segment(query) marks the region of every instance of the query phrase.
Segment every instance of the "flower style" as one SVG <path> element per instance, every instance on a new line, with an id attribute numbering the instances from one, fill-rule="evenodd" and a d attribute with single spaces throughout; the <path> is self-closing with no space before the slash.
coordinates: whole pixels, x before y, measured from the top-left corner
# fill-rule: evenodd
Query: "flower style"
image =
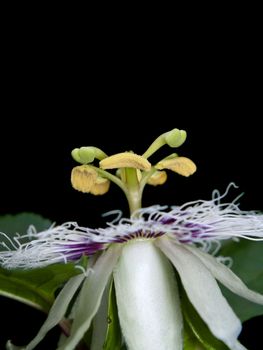
<path id="1" fill-rule="evenodd" d="M 220 291 L 217 280 L 234 293 L 255 303 L 263 304 L 263 295 L 248 289 L 226 264 L 227 258 L 216 256 L 220 247 L 220 241 L 231 239 L 242 239 L 263 240 L 263 216 L 257 212 L 240 210 L 237 201 L 222 203 L 232 184 L 228 188 L 222 196 L 215 190 L 211 200 L 198 200 L 179 206 L 169 207 L 157 205 L 141 209 L 141 199 L 143 190 L 146 184 L 156 185 L 164 183 L 167 177 L 165 168 L 186 176 L 195 173 L 196 167 L 191 160 L 173 153 L 153 166 L 147 159 L 165 143 L 172 147 L 178 147 L 185 141 L 186 132 L 175 129 L 158 137 L 142 156 L 129 152 L 120 153 L 109 157 L 102 151 L 94 147 L 83 147 L 72 152 L 73 158 L 83 165 L 73 168 L 71 180 L 73 187 L 80 191 L 95 194 L 102 194 L 108 191 L 110 181 L 118 185 L 124 192 L 128 200 L 131 213 L 130 218 L 121 218 L 121 212 L 113 211 L 106 215 L 118 215 L 104 228 L 93 229 L 78 226 L 76 222 L 69 222 L 38 233 L 31 227 L 27 233 L 28 243 L 19 243 L 25 236 L 16 239 L 17 249 L 0 252 L 0 263 L 7 268 L 33 268 L 61 262 L 78 261 L 84 254 L 89 257 L 88 267 L 83 273 L 71 278 L 61 290 L 50 311 L 46 321 L 35 338 L 24 349 L 29 350 L 34 349 L 50 329 L 67 317 L 71 325 L 69 334 L 58 347 L 59 350 L 73 350 L 93 324 L 93 333 L 91 349 L 103 349 L 103 331 L 99 329 L 96 319 L 102 312 L 102 304 L 109 287 L 109 282 L 113 276 L 119 320 L 126 345 L 130 350 L 183 350 L 183 320 L 178 283 L 182 285 L 190 301 L 213 335 L 220 340 L 231 350 L 246 349 L 237 341 L 241 328 L 241 323 Z M 74 300 L 74 304 L 68 317 L 68 307 Z M 99 167 L 94 165 L 95 159 L 99 159 Z M 107 170 L 118 169 L 116 175 Z"/>

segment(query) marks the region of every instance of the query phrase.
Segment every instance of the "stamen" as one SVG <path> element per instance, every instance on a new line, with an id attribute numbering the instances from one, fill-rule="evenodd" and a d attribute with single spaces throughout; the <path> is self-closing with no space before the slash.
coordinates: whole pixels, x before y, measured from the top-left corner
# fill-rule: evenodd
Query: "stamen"
<path id="1" fill-rule="evenodd" d="M 172 241 L 183 244 L 195 244 L 202 250 L 215 256 L 220 248 L 220 241 L 228 239 L 236 240 L 243 238 L 255 241 L 263 240 L 263 215 L 254 211 L 243 211 L 239 209 L 236 198 L 233 202 L 220 203 L 234 184 L 230 184 L 223 195 L 214 190 L 212 200 L 197 200 L 178 206 L 170 207 L 157 205 L 135 211 L 130 218 L 121 218 L 121 211 L 111 211 L 102 215 L 106 217 L 112 215 L 118 215 L 104 228 L 95 229 L 82 227 L 73 222 L 68 222 L 60 226 L 51 226 L 48 230 L 37 233 L 33 226 L 29 227 L 27 234 L 16 237 L 12 240 L 5 234 L 1 233 L 10 243 L 10 247 L 3 241 L 2 245 L 8 250 L 0 252 L 0 263 L 6 268 L 30 268 L 60 262 L 77 261 L 84 255 L 91 256 L 98 251 L 104 250 L 112 243 L 124 243 L 133 239 L 155 239 L 161 236 L 165 235 Z M 25 239 L 30 241 L 26 243 L 21 243 Z"/>
<path id="2" fill-rule="evenodd" d="M 80 265 L 76 265 L 75 268 L 81 270 L 85 277 L 88 277 L 89 272 L 82 266 Z"/>
<path id="3" fill-rule="evenodd" d="M 123 214 L 121 210 L 112 210 L 108 212 L 102 214 L 102 217 L 106 217 L 112 215 L 116 215 L 116 219 L 115 217 L 110 223 L 112 224 L 119 221 L 121 218 Z M 107 223 L 108 225 L 108 222 Z"/>
<path id="4" fill-rule="evenodd" d="M 0 232 L 0 235 L 3 235 L 8 241 L 14 249 L 17 249 L 17 247 L 14 243 L 10 238 L 9 236 L 2 232 Z M 1 244 L 7 247 L 6 243 L 5 242 L 1 242 Z M 8 249 L 10 249 L 9 247 Z"/>
<path id="5" fill-rule="evenodd" d="M 229 268 L 231 268 L 233 264 L 233 259 L 231 257 L 227 257 L 219 256 L 215 258 L 217 259 L 216 260 L 221 263 L 225 265 Z"/>
<path id="6" fill-rule="evenodd" d="M 229 191 L 231 188 L 232 187 L 236 188 L 236 189 L 240 187 L 238 186 L 233 182 L 230 182 L 225 191 L 221 196 L 220 193 L 218 189 L 213 190 L 212 193 L 212 200 L 215 200 L 215 204 L 216 203 L 216 199 L 220 200 L 219 201 L 225 197 L 229 192 Z M 240 194 L 243 195 L 243 194 L 244 193 Z"/>

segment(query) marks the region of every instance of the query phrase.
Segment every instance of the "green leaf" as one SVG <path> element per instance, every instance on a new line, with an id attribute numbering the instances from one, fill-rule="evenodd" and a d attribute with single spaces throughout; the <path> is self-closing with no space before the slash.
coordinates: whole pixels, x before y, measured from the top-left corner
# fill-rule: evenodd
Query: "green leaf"
<path id="1" fill-rule="evenodd" d="M 107 320 L 108 322 L 105 342 L 103 346 L 103 350 L 118 350 L 122 349 L 122 338 L 117 309 L 116 297 L 114 285 L 114 282 L 112 281 L 109 293 L 108 310 L 108 316 Z"/>
<path id="2" fill-rule="evenodd" d="M 30 225 L 34 225 L 37 231 L 41 231 L 46 229 L 51 226 L 51 221 L 37 214 L 31 213 L 21 213 L 16 215 L 5 215 L 0 217 L 0 238 L 0 242 L 4 242 L 7 246 L 11 248 L 9 240 L 5 236 L 1 234 L 1 232 L 4 233 L 11 239 L 19 234 L 22 235 L 26 234 L 27 230 Z M 4 246 L 0 244 L 0 251 L 7 250 Z"/>
<path id="3" fill-rule="evenodd" d="M 220 255 L 227 257 L 231 257 L 233 260 L 233 264 L 231 268 L 242 280 L 249 288 L 262 294 L 263 294 L 263 242 L 258 242 L 242 239 L 238 242 L 230 242 L 221 248 Z M 253 303 L 234 294 L 224 287 L 222 287 L 222 291 L 233 309 L 240 319 L 243 322 L 255 316 L 263 315 L 263 306 Z"/>
<path id="4" fill-rule="evenodd" d="M 55 291 L 60 287 L 71 277 L 80 273 L 81 271 L 75 268 L 75 264 L 69 263 L 67 264 L 56 264 L 41 268 L 29 270 L 7 270 L 1 267 L 0 268 L 0 295 L 15 299 L 47 312 L 51 306 L 55 298 Z M 43 218 L 39 215 L 30 213 L 22 213 L 17 215 L 7 215 L 0 217 L 0 232 L 4 232 L 11 240 L 18 233 L 22 235 L 26 233 L 29 226 L 34 225 L 37 231 L 45 230 L 50 227 L 51 223 L 49 220 Z M 0 242 L 3 241 L 10 247 L 10 241 L 4 236 L 0 234 Z M 0 250 L 7 250 L 4 246 L 0 244 Z"/>
<path id="5" fill-rule="evenodd" d="M 76 269 L 74 264 L 68 264 L 56 264 L 45 267 L 32 270 L 7 270 L 0 267 L 0 295 L 15 299 L 29 305 L 47 312 L 51 306 L 55 298 L 55 291 L 73 276 L 82 272 L 78 269 Z"/>
<path id="6" fill-rule="evenodd" d="M 184 350 L 228 350 L 228 347 L 222 342 L 219 339 L 215 338 L 198 314 L 187 297 L 185 292 L 181 286 L 180 290 L 181 300 L 185 326 L 184 327 Z"/>

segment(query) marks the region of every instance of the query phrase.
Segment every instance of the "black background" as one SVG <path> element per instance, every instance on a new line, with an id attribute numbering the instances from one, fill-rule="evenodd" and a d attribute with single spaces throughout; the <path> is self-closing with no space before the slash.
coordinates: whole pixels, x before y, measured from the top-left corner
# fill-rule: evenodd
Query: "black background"
<path id="1" fill-rule="evenodd" d="M 15 213 L 26 211 L 38 213 L 59 224 L 68 220 L 75 220 L 84 225 L 91 226 L 104 225 L 100 214 L 113 209 L 122 209 L 126 216 L 128 212 L 125 198 L 118 188 L 112 185 L 109 193 L 101 197 L 95 197 L 74 191 L 70 184 L 70 171 L 75 164 L 70 155 L 71 150 L 76 147 L 93 145 L 101 148 L 108 154 L 128 150 L 141 154 L 159 134 L 176 127 L 188 131 L 188 139 L 177 152 L 194 160 L 198 168 L 197 173 L 188 179 L 170 173 L 168 182 L 163 187 L 145 188 L 143 205 L 160 204 L 181 204 L 186 201 L 202 198 L 210 198 L 212 190 L 216 188 L 223 192 L 231 181 L 239 185 L 239 190 L 233 191 L 233 198 L 241 192 L 246 192 L 241 202 L 241 209 L 263 209 L 262 192 L 262 129 L 260 123 L 262 116 L 262 99 L 260 88 L 258 45 L 245 35 L 233 36 L 224 41 L 218 32 L 215 37 L 207 38 L 191 35 L 191 41 L 181 42 L 178 35 L 168 40 L 161 36 L 146 36 L 139 41 L 135 40 L 131 32 L 121 37 L 104 33 L 97 42 L 91 34 L 85 42 L 65 31 L 46 34 L 44 30 L 33 37 L 32 27 L 21 33 L 18 29 L 7 41 L 3 68 L 0 155 L 1 168 L 0 179 L 0 214 Z M 29 340 L 42 323 L 44 316 L 37 312 L 5 298 L 0 298 L 1 311 L 1 341 L 11 337 L 21 342 Z M 246 323 L 242 337 L 243 342 L 250 349 L 258 349 L 255 328 L 263 320 L 259 318 Z M 164 156 L 171 150 L 165 146 L 159 153 Z M 158 153 L 154 159 L 158 160 Z"/>

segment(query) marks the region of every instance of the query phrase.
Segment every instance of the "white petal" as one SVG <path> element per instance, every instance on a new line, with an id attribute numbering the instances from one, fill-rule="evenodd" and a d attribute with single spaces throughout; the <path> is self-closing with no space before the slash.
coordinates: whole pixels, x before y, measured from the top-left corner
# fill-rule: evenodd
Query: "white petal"
<path id="1" fill-rule="evenodd" d="M 162 239 L 156 240 L 156 244 L 172 262 L 179 273 L 182 283 L 191 302 L 211 331 L 216 337 L 224 342 L 232 350 L 237 349 L 237 338 L 241 330 L 241 323 L 232 310 L 223 296 L 217 284 L 215 279 L 210 272 L 204 265 L 199 258 L 187 250 L 183 245 L 173 244 L 166 238 Z"/>
<path id="2" fill-rule="evenodd" d="M 76 346 L 83 337 L 85 333 L 89 328 L 90 324 L 100 305 L 102 296 L 107 283 L 120 254 L 122 249 L 119 245 L 111 246 L 111 247 L 100 256 L 93 267 L 93 272 L 88 276 L 81 289 L 75 311 L 75 317 L 73 322 L 70 336 L 64 344 L 57 350 L 70 350 L 75 349 Z"/>
<path id="3" fill-rule="evenodd" d="M 244 284 L 240 278 L 231 271 L 228 267 L 223 264 L 219 262 L 212 256 L 208 254 L 203 252 L 199 249 L 194 247 L 188 246 L 184 247 L 193 253 L 193 254 L 197 256 L 210 271 L 216 279 L 217 279 L 230 290 L 234 293 L 253 302 L 260 304 L 263 304 L 263 295 L 251 290 Z"/>
<path id="4" fill-rule="evenodd" d="M 124 248 L 118 263 L 114 270 L 114 280 L 116 292 L 118 311 L 122 330 L 129 350 L 178 350 L 182 349 L 182 319 L 176 282 L 173 270 L 171 264 L 155 246 L 152 241 L 143 241 L 138 240 L 129 242 Z"/>
<path id="5" fill-rule="evenodd" d="M 50 310 L 47 318 L 45 322 L 40 329 L 37 335 L 25 348 L 25 350 L 29 350 L 34 349 L 37 344 L 44 338 L 48 331 L 57 325 L 61 321 L 65 314 L 67 310 L 69 304 L 74 295 L 85 277 L 84 273 L 71 278 L 65 285 L 61 291 L 58 295 L 53 305 Z"/>
<path id="6" fill-rule="evenodd" d="M 237 341 L 233 348 L 233 350 L 249 350 Z"/>

